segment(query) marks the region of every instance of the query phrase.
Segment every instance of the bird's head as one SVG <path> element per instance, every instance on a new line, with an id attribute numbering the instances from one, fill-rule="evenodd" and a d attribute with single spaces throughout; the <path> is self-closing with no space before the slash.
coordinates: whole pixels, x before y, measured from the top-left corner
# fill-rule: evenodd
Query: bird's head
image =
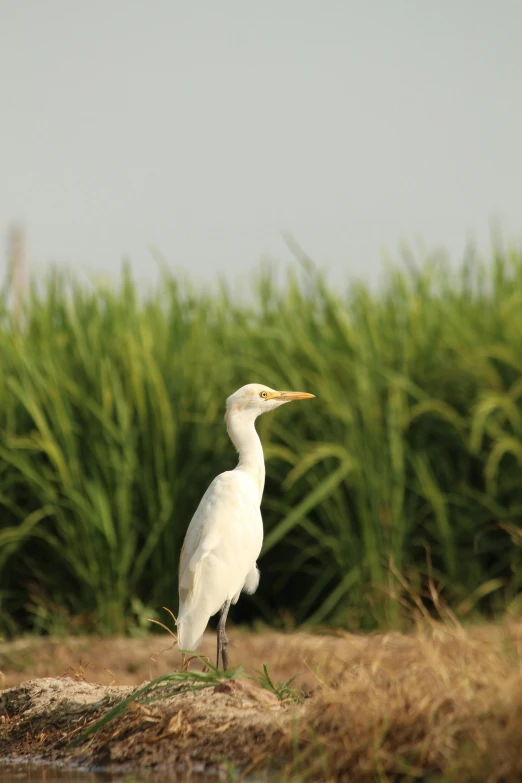
<path id="1" fill-rule="evenodd" d="M 226 399 L 227 416 L 244 413 L 255 419 L 261 414 L 272 410 L 288 402 L 305 399 L 313 398 L 316 396 L 307 392 L 289 391 L 277 391 L 261 384 L 247 384 L 239 389 Z"/>

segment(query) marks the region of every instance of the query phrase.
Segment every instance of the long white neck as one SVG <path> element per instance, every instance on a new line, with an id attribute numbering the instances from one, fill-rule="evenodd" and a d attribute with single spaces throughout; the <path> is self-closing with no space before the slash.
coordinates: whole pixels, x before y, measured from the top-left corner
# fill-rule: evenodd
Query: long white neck
<path id="1" fill-rule="evenodd" d="M 245 412 L 238 412 L 231 414 L 227 414 L 226 419 L 227 431 L 239 455 L 239 460 L 236 470 L 241 470 L 253 476 L 259 486 L 259 498 L 261 502 L 265 479 L 265 471 L 264 456 L 261 442 L 256 430 L 254 420 L 251 415 Z"/>

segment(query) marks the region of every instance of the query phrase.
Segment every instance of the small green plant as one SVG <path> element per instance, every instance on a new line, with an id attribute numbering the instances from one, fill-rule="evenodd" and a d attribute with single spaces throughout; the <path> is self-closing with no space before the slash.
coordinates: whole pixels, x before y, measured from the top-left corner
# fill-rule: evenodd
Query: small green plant
<path id="1" fill-rule="evenodd" d="M 254 669 L 255 675 L 253 679 L 264 689 L 274 694 L 280 701 L 285 702 L 302 703 L 307 696 L 304 691 L 291 685 L 299 675 L 295 675 L 288 680 L 282 683 L 275 683 L 269 673 L 268 669 L 268 665 L 264 663 L 262 672 Z"/>

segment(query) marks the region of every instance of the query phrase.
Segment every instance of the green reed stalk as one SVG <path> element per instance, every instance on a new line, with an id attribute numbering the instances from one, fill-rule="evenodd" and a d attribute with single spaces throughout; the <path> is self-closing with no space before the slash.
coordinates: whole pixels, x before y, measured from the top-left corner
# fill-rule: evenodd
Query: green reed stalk
<path id="1" fill-rule="evenodd" d="M 213 475 L 234 465 L 235 456 L 223 426 L 224 398 L 240 385 L 255 381 L 278 387 L 312 391 L 318 398 L 307 406 L 291 406 L 258 421 L 268 464 L 263 510 L 266 530 L 260 591 L 237 606 L 236 619 L 259 616 L 274 623 L 329 623 L 360 627 L 399 625 L 403 619 L 404 578 L 422 595 L 432 574 L 451 605 L 464 613 L 504 608 L 520 612 L 520 530 L 522 511 L 522 254 L 507 250 L 483 265 L 471 258 L 458 273 L 436 258 L 419 266 L 390 270 L 378 293 L 356 284 L 344 296 L 334 291 L 310 265 L 300 277 L 293 272 L 281 288 L 267 271 L 256 281 L 249 306 L 234 299 L 224 285 L 213 295 L 195 291 L 166 274 L 157 292 L 142 298 L 127 269 L 120 289 L 85 286 L 56 270 L 31 296 L 22 333 L 14 330 L 2 293 L 0 304 L 0 623 L 7 630 L 19 627 L 52 628 L 58 614 L 72 627 L 122 632 L 132 625 L 132 598 L 153 609 L 165 604 L 175 609 L 178 554 L 188 522 Z"/>

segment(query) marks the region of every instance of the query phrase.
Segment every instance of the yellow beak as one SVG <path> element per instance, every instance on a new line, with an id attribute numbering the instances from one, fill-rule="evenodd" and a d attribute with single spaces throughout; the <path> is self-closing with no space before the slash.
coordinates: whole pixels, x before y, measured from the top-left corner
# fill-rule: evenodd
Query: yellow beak
<path id="1" fill-rule="evenodd" d="M 315 398 L 315 395 L 308 393 L 304 392 L 292 391 L 278 391 L 278 396 L 281 400 L 286 401 L 291 401 Z"/>

